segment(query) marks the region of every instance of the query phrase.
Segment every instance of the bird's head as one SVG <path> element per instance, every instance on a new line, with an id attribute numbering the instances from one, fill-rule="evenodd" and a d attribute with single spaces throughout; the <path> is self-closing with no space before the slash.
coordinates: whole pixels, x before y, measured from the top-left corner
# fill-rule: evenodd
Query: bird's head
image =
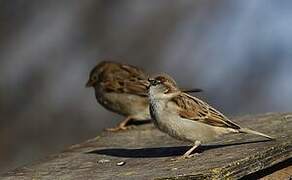
<path id="1" fill-rule="evenodd" d="M 174 92 L 179 90 L 178 89 L 176 83 L 171 77 L 165 74 L 161 75 L 159 75 L 153 78 L 149 78 L 148 81 L 150 82 L 149 89 L 149 93 L 162 94 L 166 94 Z"/>
<path id="2" fill-rule="evenodd" d="M 95 87 L 102 77 L 105 72 L 106 71 L 110 68 L 115 65 L 115 64 L 109 61 L 103 61 L 101 62 L 94 67 L 91 71 L 89 75 L 89 78 L 86 84 L 86 87 Z"/>

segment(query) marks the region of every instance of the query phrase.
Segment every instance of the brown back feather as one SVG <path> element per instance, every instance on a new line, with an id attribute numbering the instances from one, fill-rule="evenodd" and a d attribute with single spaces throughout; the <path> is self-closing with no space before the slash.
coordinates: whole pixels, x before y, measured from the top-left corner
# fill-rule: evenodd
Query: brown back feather
<path id="1" fill-rule="evenodd" d="M 109 91 L 111 91 L 119 93 L 124 93 L 135 94 L 145 96 L 147 96 L 147 87 L 149 84 L 148 79 L 148 75 L 140 69 L 136 67 L 128 65 L 110 62 L 107 63 L 103 63 L 103 67 L 98 67 L 102 69 L 100 73 L 99 74 L 99 81 L 104 90 L 111 92 Z"/>
<path id="2" fill-rule="evenodd" d="M 197 98 L 184 93 L 182 93 L 182 94 L 174 98 L 171 100 L 179 106 L 179 115 L 183 118 L 184 118 L 208 124 L 212 126 L 222 127 L 226 127 L 236 129 L 240 129 L 240 126 L 235 123 L 231 121 L 221 113 L 209 105 L 205 102 Z"/>

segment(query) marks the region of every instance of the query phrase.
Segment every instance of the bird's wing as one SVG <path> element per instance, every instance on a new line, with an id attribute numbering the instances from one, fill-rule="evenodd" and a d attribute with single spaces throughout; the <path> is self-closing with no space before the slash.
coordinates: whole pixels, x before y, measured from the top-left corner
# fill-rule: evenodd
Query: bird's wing
<path id="1" fill-rule="evenodd" d="M 125 93 L 138 95 L 143 96 L 147 96 L 147 88 L 149 84 L 148 79 L 148 75 L 140 69 L 136 67 L 128 65 L 120 64 L 118 68 L 110 69 L 105 74 L 104 72 L 104 76 L 102 79 L 101 85 L 103 89 L 109 92 Z"/>
<path id="2" fill-rule="evenodd" d="M 186 118 L 187 119 L 201 122 L 212 126 L 223 127 L 231 128 L 236 129 L 240 129 L 240 126 L 235 123 L 231 121 L 221 113 L 209 105 L 205 102 L 195 97 L 189 95 L 185 93 L 180 94 L 180 95 L 173 98 L 172 101 L 178 105 L 179 114 L 182 118 Z"/>

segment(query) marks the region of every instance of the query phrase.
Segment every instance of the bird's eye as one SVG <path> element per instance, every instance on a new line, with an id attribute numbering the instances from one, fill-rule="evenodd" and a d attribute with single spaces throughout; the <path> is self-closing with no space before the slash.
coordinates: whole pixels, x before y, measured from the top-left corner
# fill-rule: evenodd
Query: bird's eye
<path id="1" fill-rule="evenodd" d="M 161 84 L 161 81 L 159 80 L 155 80 L 155 85 L 154 83 L 155 86 Z"/>
<path id="2" fill-rule="evenodd" d="M 97 76 L 95 75 L 93 75 L 92 78 L 92 80 L 97 80 Z"/>
<path id="3" fill-rule="evenodd" d="M 148 80 L 152 86 L 155 86 L 161 84 L 161 81 L 156 79 L 151 79 L 149 78 Z"/>

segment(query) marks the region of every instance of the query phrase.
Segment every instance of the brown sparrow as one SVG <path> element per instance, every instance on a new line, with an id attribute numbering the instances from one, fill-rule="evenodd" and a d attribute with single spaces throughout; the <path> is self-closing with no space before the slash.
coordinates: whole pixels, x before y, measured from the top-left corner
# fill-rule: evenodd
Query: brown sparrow
<path id="1" fill-rule="evenodd" d="M 259 135 L 270 139 L 274 139 L 268 135 L 245 128 L 242 128 L 237 124 L 228 119 L 228 118 L 205 102 L 195 97 L 189 95 L 179 90 L 174 80 L 167 76 L 158 76 L 153 79 L 149 79 L 150 84 L 149 91 L 150 113 L 155 125 L 162 131 L 177 139 L 193 143 L 193 147 L 188 150 L 181 158 L 191 157 L 191 153 L 202 143 L 210 142 L 220 135 L 228 133 L 247 133 Z"/>
<path id="2" fill-rule="evenodd" d="M 148 92 L 147 88 L 150 84 L 148 80 L 148 75 L 140 69 L 134 66 L 107 61 L 102 61 L 91 70 L 88 82 L 86 83 L 86 87 L 93 87 L 95 91 L 96 98 L 99 103 L 107 109 L 127 117 L 116 126 L 118 127 L 106 129 L 110 131 L 115 131 L 127 129 L 126 124 L 131 120 L 147 120 L 151 119 L 149 111 Z M 200 92 L 200 89 L 192 89 L 185 92 Z"/>

